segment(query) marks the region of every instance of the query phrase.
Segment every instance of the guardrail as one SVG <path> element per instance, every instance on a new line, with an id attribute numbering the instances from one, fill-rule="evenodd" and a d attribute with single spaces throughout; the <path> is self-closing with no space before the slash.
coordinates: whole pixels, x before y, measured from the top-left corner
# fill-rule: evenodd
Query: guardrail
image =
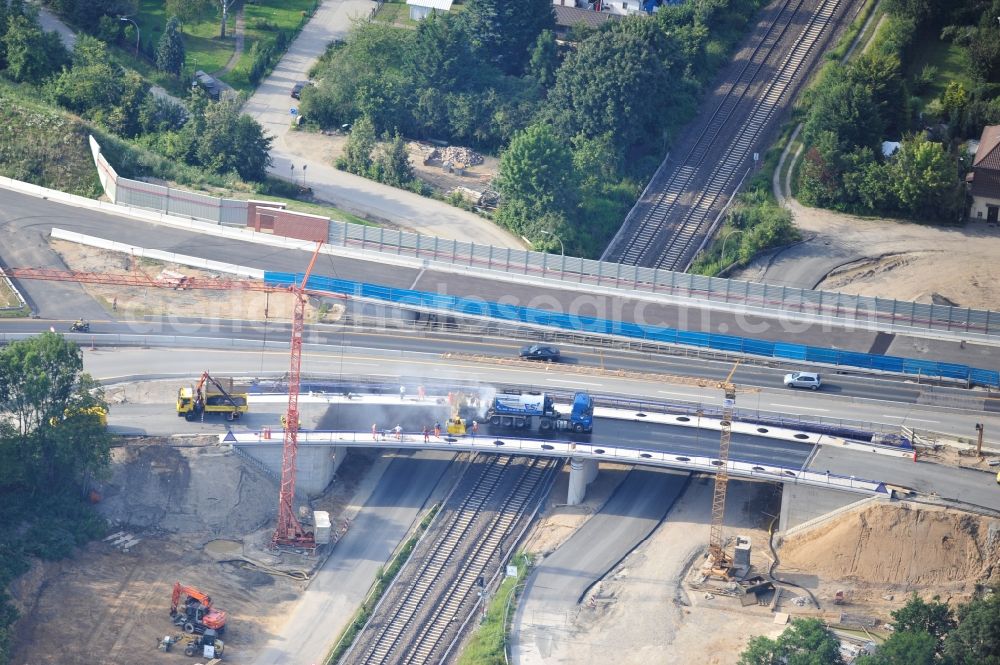
<path id="1" fill-rule="evenodd" d="M 304 431 L 299 433 L 299 446 L 349 445 L 357 447 L 415 449 L 435 449 L 502 454 L 581 458 L 641 465 L 683 469 L 698 472 L 716 473 L 722 464 L 718 459 L 651 450 L 588 444 L 575 442 L 488 436 L 442 437 L 431 436 L 425 441 L 422 434 L 404 433 L 398 439 L 394 435 L 373 437 L 370 432 L 318 431 Z M 887 495 L 888 491 L 884 482 L 836 474 L 807 471 L 774 465 L 764 465 L 730 459 L 726 466 L 728 475 L 759 480 L 821 487 L 869 495 Z M 282 445 L 280 440 L 268 439 L 263 432 L 230 432 L 220 436 L 220 443 L 242 446 L 249 452 L 254 445 L 273 447 Z"/>
<path id="2" fill-rule="evenodd" d="M 395 288 L 312 274 L 307 285 L 311 289 L 387 303 L 407 309 L 430 312 L 452 312 L 465 317 L 516 322 L 536 326 L 643 340 L 694 347 L 704 347 L 730 352 L 810 363 L 956 380 L 992 388 L 1000 388 L 1000 372 L 963 365 L 872 354 L 726 335 L 639 324 L 557 312 L 429 292 Z M 265 282 L 285 286 L 300 283 L 305 275 L 301 273 L 265 272 Z"/>
<path id="3" fill-rule="evenodd" d="M 436 261 L 466 268 L 482 268 L 582 285 L 613 288 L 675 297 L 696 298 L 713 303 L 761 308 L 779 313 L 828 317 L 850 321 L 864 326 L 907 327 L 951 333 L 1000 337 L 1000 312 L 845 294 L 696 275 L 516 249 L 501 248 L 331 220 L 328 241 L 332 245 Z M 101 153 L 99 144 L 90 136 L 91 149 L 102 185 L 113 202 L 226 225 L 246 226 L 247 202 L 207 196 L 119 177 Z"/>

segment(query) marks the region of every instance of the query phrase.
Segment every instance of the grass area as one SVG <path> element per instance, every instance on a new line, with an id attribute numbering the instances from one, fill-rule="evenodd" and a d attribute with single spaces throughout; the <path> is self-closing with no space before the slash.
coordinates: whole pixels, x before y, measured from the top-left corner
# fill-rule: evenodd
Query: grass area
<path id="1" fill-rule="evenodd" d="M 914 50 L 913 60 L 906 74 L 911 77 L 919 76 L 925 67 L 933 67 L 935 73 L 919 97 L 923 107 L 932 100 L 940 97 L 950 83 L 955 82 L 961 83 L 967 91 L 976 87 L 969 76 L 969 61 L 966 49 L 949 41 L 943 41 L 933 34 L 924 34 L 916 38 L 921 47 Z"/>
<path id="2" fill-rule="evenodd" d="M 259 43 L 258 48 L 276 43 L 278 32 L 284 31 L 290 35 L 297 33 L 309 18 L 317 5 L 317 0 L 258 0 L 244 5 L 244 49 L 232 72 L 218 77 L 238 90 L 252 90 L 248 75 L 252 64 L 250 54 L 255 43 Z M 183 93 L 194 71 L 201 70 L 213 75 L 225 67 L 235 51 L 235 33 L 238 11 L 231 11 L 227 21 L 227 35 L 224 40 L 219 37 L 221 19 L 216 13 L 183 25 L 186 54 L 185 75 L 178 81 L 158 73 L 149 61 L 143 61 L 141 66 L 128 63 L 148 78 L 177 94 Z M 154 51 L 168 20 L 163 0 L 141 0 L 137 21 L 140 25 L 143 49 L 147 54 Z M 128 53 L 127 45 L 122 44 L 122 52 Z"/>
<path id="3" fill-rule="evenodd" d="M 841 36 L 836 45 L 825 54 L 825 59 L 838 61 L 843 59 L 853 43 L 858 36 L 877 5 L 877 0 L 868 0 L 865 4 L 854 20 L 847 28 Z M 867 35 L 862 38 L 863 42 L 869 40 L 871 35 Z M 873 28 L 877 23 L 877 19 L 872 22 Z"/>
<path id="4" fill-rule="evenodd" d="M 385 570 L 380 570 L 372 589 L 353 619 L 346 629 L 341 634 L 334 647 L 324 661 L 324 665 L 334 665 L 347 651 L 370 617 L 372 611 L 409 557 L 420 538 L 429 526 L 439 509 L 439 505 L 435 505 L 424 517 L 413 534 L 404 544 Z"/>
<path id="5" fill-rule="evenodd" d="M 506 662 L 505 653 L 507 636 L 523 583 L 531 569 L 530 557 L 522 553 L 514 557 L 513 563 L 517 568 L 517 577 L 506 577 L 489 601 L 485 616 L 480 623 L 459 656 L 458 665 L 501 665 Z"/>
<path id="6" fill-rule="evenodd" d="M 0 107 L 3 120 L 0 124 L 0 175 L 42 186 L 88 197 L 95 197 L 101 192 L 96 171 L 87 141 L 88 127 L 80 119 L 39 102 L 34 88 L 17 86 L 0 79 Z"/>
<path id="7" fill-rule="evenodd" d="M 251 193 L 238 191 L 225 194 L 229 198 L 246 200 L 264 197 L 269 200 L 284 202 L 289 210 L 329 217 L 336 221 L 347 222 L 367 226 L 378 226 L 368 221 L 334 206 L 318 202 L 308 202 L 267 191 L 260 193 Z"/>
<path id="8" fill-rule="evenodd" d="M 241 56 L 232 72 L 227 76 L 222 77 L 227 83 L 240 90 L 252 90 L 249 74 L 252 66 L 251 50 L 253 43 L 259 43 L 258 49 L 267 46 L 274 47 L 280 32 L 284 32 L 290 37 L 298 32 L 306 23 L 318 4 L 317 0 L 258 0 L 253 4 L 245 4 L 245 45 Z"/>
<path id="9" fill-rule="evenodd" d="M 382 23 L 412 26 L 416 26 L 419 22 L 409 18 L 409 8 L 405 3 L 399 2 L 384 2 L 376 15 L 375 20 Z"/>
<path id="10" fill-rule="evenodd" d="M 15 292 L 6 279 L 0 279 L 0 308 L 4 309 L 19 308 L 21 302 Z"/>
<path id="11" fill-rule="evenodd" d="M 196 22 L 185 24 L 183 28 L 188 67 L 193 71 L 199 69 L 211 73 L 221 69 L 228 61 L 234 51 L 235 41 L 233 34 L 236 21 L 236 12 L 231 12 L 227 24 L 227 36 L 225 40 L 219 39 L 220 19 L 213 15 Z M 145 50 L 155 50 L 169 17 L 166 15 L 165 4 L 162 0 L 140 0 L 137 22 L 140 26 L 142 42 Z"/>

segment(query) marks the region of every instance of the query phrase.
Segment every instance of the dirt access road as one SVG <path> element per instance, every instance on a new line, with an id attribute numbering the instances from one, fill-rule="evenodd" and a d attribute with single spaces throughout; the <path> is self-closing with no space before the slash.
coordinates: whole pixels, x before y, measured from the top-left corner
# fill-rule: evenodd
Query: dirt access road
<path id="1" fill-rule="evenodd" d="M 278 177 L 300 179 L 305 165 L 308 183 L 316 197 L 354 214 L 424 234 L 503 247 L 523 248 L 521 241 L 489 220 L 441 202 L 388 186 L 336 169 L 332 164 L 317 158 L 316 151 L 308 145 L 286 140 L 292 117 L 290 110 L 298 107 L 298 101 L 289 96 L 294 82 L 306 80 L 308 70 L 332 41 L 345 38 L 354 20 L 367 16 L 376 5 L 372 0 L 325 0 L 270 75 L 260 85 L 244 107 L 244 111 L 255 118 L 275 138 L 271 152 L 273 164 L 269 171 Z"/>

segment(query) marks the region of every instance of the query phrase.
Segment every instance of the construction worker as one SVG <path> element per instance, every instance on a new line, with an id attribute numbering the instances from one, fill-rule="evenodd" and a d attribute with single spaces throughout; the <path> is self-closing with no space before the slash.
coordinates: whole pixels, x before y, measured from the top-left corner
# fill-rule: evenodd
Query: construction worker
<path id="1" fill-rule="evenodd" d="M 424 424 L 423 428 L 423 432 L 422 430 L 423 435 L 424 443 L 428 443 L 429 441 L 430 432 L 428 426 Z"/>
<path id="2" fill-rule="evenodd" d="M 478 431 L 478 422 L 474 420 L 473 420 L 471 428 L 471 434 L 472 438 L 475 438 Z"/>
<path id="3" fill-rule="evenodd" d="M 377 424 L 374 422 L 371 429 L 372 435 L 373 442 L 378 440 L 378 433 Z"/>
<path id="4" fill-rule="evenodd" d="M 434 436 L 440 438 L 441 432 L 441 426 L 439 422 L 435 422 L 434 427 Z"/>
<path id="5" fill-rule="evenodd" d="M 394 428 L 394 432 L 397 440 L 401 441 L 402 435 L 402 429 L 400 424 L 396 424 L 398 425 Z"/>

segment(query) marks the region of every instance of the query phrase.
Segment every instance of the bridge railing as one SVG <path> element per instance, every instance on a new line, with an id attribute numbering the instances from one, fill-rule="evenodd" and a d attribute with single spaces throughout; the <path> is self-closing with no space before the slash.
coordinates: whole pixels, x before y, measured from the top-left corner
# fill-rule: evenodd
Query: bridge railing
<path id="1" fill-rule="evenodd" d="M 359 447 L 381 448 L 458 450 L 490 453 L 582 458 L 689 470 L 693 472 L 717 473 L 722 462 L 711 457 L 694 456 L 656 450 L 590 444 L 577 442 L 483 435 L 479 436 L 425 436 L 420 433 L 405 432 L 398 436 L 390 432 L 373 435 L 369 432 L 331 431 L 302 431 L 298 438 L 300 446 L 321 445 L 347 445 Z M 844 475 L 790 468 L 769 464 L 729 459 L 726 466 L 729 476 L 822 487 L 864 494 L 888 494 L 884 482 Z M 222 443 L 241 447 L 251 455 L 254 444 L 273 448 L 282 445 L 280 439 L 271 438 L 271 432 L 230 432 L 219 437 Z"/>
<path id="2" fill-rule="evenodd" d="M 551 328 L 693 347 L 701 347 L 736 353 L 784 359 L 820 365 L 842 366 L 867 370 L 954 380 L 1000 389 L 1000 372 L 965 365 L 849 351 L 837 349 L 648 325 L 559 312 L 437 293 L 395 288 L 312 274 L 308 285 L 311 289 L 396 305 L 411 310 L 431 312 L 451 312 L 458 316 L 514 322 L 546 328 Z M 302 282 L 303 273 L 265 272 L 264 278 L 267 283 L 285 286 Z"/>
<path id="3" fill-rule="evenodd" d="M 470 267 L 552 279 L 582 285 L 602 286 L 640 292 L 706 300 L 711 302 L 763 308 L 779 312 L 824 316 L 870 324 L 916 328 L 974 335 L 1000 336 L 1000 312 L 855 295 L 688 274 L 519 249 L 502 248 L 330 220 L 328 242 L 333 245 L 370 250 Z M 246 201 L 209 196 L 120 177 L 106 160 L 98 143 L 90 136 L 90 145 L 102 186 L 112 202 L 228 225 L 245 226 L 248 209 Z"/>

